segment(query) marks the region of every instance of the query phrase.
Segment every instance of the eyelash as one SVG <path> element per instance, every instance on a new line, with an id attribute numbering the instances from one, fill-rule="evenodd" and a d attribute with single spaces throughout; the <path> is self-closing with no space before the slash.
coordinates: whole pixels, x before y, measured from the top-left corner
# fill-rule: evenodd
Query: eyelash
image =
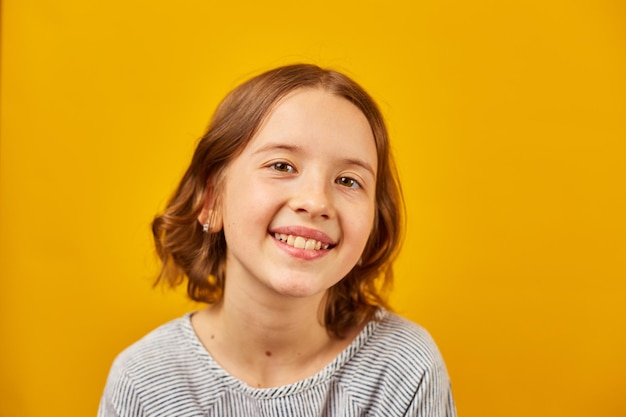
<path id="1" fill-rule="evenodd" d="M 357 189 L 362 188 L 361 184 L 356 180 L 350 177 L 343 176 L 336 179 L 335 182 L 336 184 L 352 189 Z M 296 171 L 292 164 L 285 162 L 278 161 L 280 162 L 275 162 L 268 166 L 271 169 L 281 173 L 293 173 Z M 349 182 L 349 185 L 345 184 Z"/>
<path id="2" fill-rule="evenodd" d="M 290 164 L 286 162 L 275 162 L 270 165 L 270 168 L 278 172 L 291 173 L 295 172 L 295 168 Z"/>
<path id="3" fill-rule="evenodd" d="M 335 180 L 337 184 L 348 187 L 348 188 L 355 189 L 361 188 L 361 184 L 356 180 L 352 178 L 348 177 L 340 177 Z M 350 183 L 350 185 L 346 185 L 343 181 L 346 181 Z"/>

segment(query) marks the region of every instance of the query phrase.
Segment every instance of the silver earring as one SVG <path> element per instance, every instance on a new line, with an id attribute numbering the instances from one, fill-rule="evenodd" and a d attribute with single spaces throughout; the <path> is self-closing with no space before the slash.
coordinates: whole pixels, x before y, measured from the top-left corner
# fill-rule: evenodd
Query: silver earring
<path id="1" fill-rule="evenodd" d="M 203 231 L 204 233 L 208 233 L 210 227 L 210 223 L 208 221 L 203 224 Z"/>

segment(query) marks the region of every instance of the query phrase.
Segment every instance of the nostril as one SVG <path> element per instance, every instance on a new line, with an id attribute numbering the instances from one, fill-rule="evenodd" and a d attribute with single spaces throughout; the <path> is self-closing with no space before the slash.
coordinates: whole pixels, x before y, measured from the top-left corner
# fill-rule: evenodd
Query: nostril
<path id="1" fill-rule="evenodd" d="M 332 205 L 326 192 L 317 192 L 314 190 L 308 190 L 305 192 L 303 191 L 290 199 L 289 206 L 295 213 L 308 215 L 312 217 L 319 217 L 328 219 L 333 217 L 333 211 L 331 207 Z"/>

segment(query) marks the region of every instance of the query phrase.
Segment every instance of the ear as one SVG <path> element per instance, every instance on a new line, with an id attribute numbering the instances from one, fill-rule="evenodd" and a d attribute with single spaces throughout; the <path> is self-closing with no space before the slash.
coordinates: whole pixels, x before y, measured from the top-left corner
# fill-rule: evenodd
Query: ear
<path id="1" fill-rule="evenodd" d="M 202 226 L 208 222 L 209 224 L 209 228 L 208 233 L 215 233 L 220 231 L 223 226 L 223 221 L 221 211 L 217 205 L 217 200 L 214 195 L 212 186 L 208 183 L 203 207 L 197 218 L 198 221 Z"/>

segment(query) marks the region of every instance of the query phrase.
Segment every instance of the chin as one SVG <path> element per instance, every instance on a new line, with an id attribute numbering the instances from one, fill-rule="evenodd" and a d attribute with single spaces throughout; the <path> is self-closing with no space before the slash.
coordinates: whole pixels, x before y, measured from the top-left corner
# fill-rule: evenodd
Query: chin
<path id="1" fill-rule="evenodd" d="M 301 283 L 289 282 L 284 283 L 279 283 L 274 286 L 274 290 L 278 293 L 284 296 L 296 298 L 305 298 L 317 295 L 325 290 L 319 288 L 308 285 L 304 285 Z"/>

